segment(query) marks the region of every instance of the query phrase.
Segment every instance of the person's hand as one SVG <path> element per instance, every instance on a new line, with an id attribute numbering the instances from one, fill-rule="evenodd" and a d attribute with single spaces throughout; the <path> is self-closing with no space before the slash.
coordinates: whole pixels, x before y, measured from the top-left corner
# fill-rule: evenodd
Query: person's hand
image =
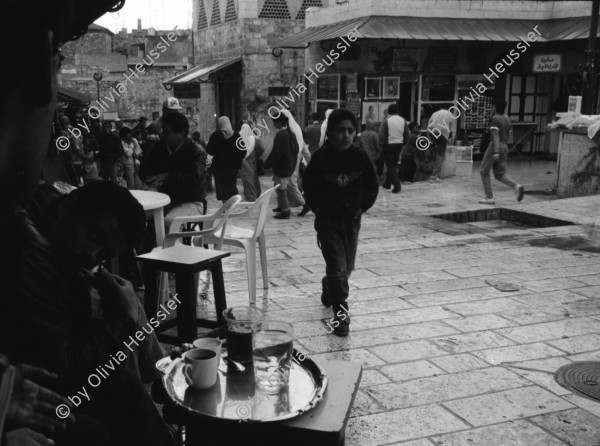
<path id="1" fill-rule="evenodd" d="M 494 161 L 498 161 L 500 158 L 500 154 L 498 153 L 494 153 L 493 155 L 493 159 Z"/>
<path id="2" fill-rule="evenodd" d="M 105 269 L 102 269 L 94 275 L 94 285 L 98 290 L 102 299 L 102 303 L 105 310 L 109 312 L 116 312 L 129 315 L 137 325 L 139 312 L 138 308 L 140 304 L 131 282 L 109 272 Z"/>
<path id="3" fill-rule="evenodd" d="M 57 406 L 64 405 L 70 408 L 71 404 L 66 398 L 37 383 L 45 384 L 55 381 L 58 377 L 44 369 L 24 364 L 16 365 L 13 389 L 7 413 L 7 419 L 16 425 L 29 427 L 42 432 L 51 433 L 57 430 L 66 430 L 66 420 L 75 421 L 72 415 L 65 419 L 57 417 Z"/>
<path id="4" fill-rule="evenodd" d="M 22 428 L 5 433 L 6 442 L 6 446 L 51 446 L 55 444 L 53 440 L 40 433 L 34 431 L 29 428 Z"/>

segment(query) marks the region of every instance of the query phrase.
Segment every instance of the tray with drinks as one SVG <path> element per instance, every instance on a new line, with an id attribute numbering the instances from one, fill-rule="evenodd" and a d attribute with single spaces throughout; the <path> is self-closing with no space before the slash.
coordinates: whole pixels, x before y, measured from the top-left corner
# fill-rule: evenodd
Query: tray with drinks
<path id="1" fill-rule="evenodd" d="M 187 365 L 195 360 L 209 361 L 209 357 L 191 358 L 185 356 L 201 349 L 189 350 L 182 358 L 163 358 L 156 366 L 164 373 L 163 383 L 168 394 L 175 403 L 191 412 L 211 417 L 249 422 L 266 422 L 286 420 L 300 415 L 316 407 L 322 399 L 327 387 L 327 377 L 321 368 L 312 359 L 287 345 L 271 344 L 253 351 L 253 362 L 240 362 L 232 359 L 225 348 L 221 349 L 215 360 L 217 364 L 216 382 L 208 388 L 198 390 L 199 385 L 195 385 L 192 368 Z M 286 354 L 288 346 L 291 355 Z"/>

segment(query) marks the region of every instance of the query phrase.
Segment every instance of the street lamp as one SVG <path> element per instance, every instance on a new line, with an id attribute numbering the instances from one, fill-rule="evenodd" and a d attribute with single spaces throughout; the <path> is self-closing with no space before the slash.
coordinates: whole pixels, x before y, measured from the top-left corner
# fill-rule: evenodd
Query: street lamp
<path id="1" fill-rule="evenodd" d="M 101 73 L 97 72 L 94 73 L 93 74 L 93 79 L 96 81 L 97 85 L 97 99 L 99 102 L 100 98 L 100 83 L 103 77 L 103 76 Z"/>

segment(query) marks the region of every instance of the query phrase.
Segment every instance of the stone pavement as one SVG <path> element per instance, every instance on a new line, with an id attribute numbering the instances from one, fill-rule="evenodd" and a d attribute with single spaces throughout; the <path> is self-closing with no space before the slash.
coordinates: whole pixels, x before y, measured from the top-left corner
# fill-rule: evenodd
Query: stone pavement
<path id="1" fill-rule="evenodd" d="M 364 216 L 355 271 L 352 275 L 350 296 L 351 334 L 346 339 L 328 335 L 326 324 L 333 312 L 320 304 L 320 280 L 324 273 L 324 263 L 316 243 L 312 214 L 287 220 L 266 220 L 270 289 L 258 291 L 258 304 L 271 318 L 293 322 L 298 348 L 315 359 L 333 358 L 359 362 L 365 369 L 346 433 L 346 446 L 407 445 L 510 445 L 539 446 L 600 444 L 600 403 L 578 396 L 554 383 L 553 372 L 572 361 L 600 360 L 600 227 L 600 200 L 598 196 L 561 200 L 540 193 L 552 188 L 556 173 L 555 162 L 523 160 L 509 162 L 509 173 L 536 194 L 528 194 L 518 205 L 513 192 L 493 179 L 497 206 L 571 221 L 579 224 L 550 228 L 535 228 L 499 221 L 462 224 L 430 217 L 434 214 L 487 208 L 477 203 L 482 194 L 477 163 L 459 166 L 459 175 L 440 182 L 405 185 L 398 196 L 382 189 L 374 208 Z M 228 305 L 248 305 L 244 256 L 238 252 L 224 262 Z M 501 291 L 502 283 L 509 284 L 516 291 Z M 263 188 L 272 186 L 269 177 L 262 178 Z M 201 299 L 200 307 L 207 310 L 213 305 Z M 211 208 L 218 206 L 212 195 Z"/>

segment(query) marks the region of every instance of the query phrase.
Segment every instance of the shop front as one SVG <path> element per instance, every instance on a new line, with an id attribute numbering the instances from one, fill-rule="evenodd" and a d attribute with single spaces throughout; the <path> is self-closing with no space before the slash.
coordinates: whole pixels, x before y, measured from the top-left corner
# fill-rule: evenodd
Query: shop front
<path id="1" fill-rule="evenodd" d="M 326 109 L 344 107 L 354 111 L 364 125 L 368 119 L 379 123 L 385 118 L 389 104 L 396 103 L 402 116 L 426 129 L 429 118 L 438 109 L 449 109 L 456 118 L 454 139 L 477 146 L 493 112 L 493 99 L 503 98 L 508 102 L 507 112 L 515 126 L 515 149 L 526 152 L 550 151 L 549 138 L 545 138 L 545 129 L 557 112 L 566 111 L 562 107 L 569 95 L 576 95 L 581 87 L 576 65 L 583 63 L 590 18 L 572 18 L 556 20 L 463 19 L 370 16 L 342 23 L 309 28 L 297 35 L 279 42 L 276 46 L 280 56 L 286 48 L 307 47 L 304 82 L 309 89 L 306 107 L 308 112 L 317 112 L 322 118 Z M 349 44 L 347 50 L 339 51 L 341 41 Z M 314 69 L 321 63 L 325 66 L 323 72 Z M 350 43 L 349 29 L 356 38 Z"/>

